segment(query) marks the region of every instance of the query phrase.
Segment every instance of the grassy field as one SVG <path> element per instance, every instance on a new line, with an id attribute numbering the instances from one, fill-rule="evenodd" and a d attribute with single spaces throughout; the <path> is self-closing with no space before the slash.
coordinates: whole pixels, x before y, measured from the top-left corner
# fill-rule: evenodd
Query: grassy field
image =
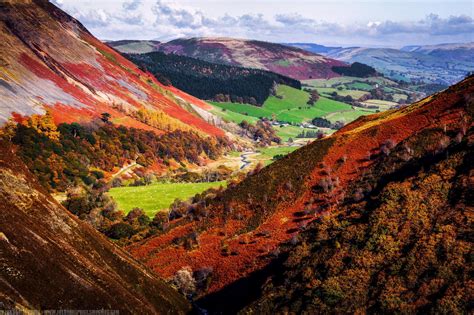
<path id="1" fill-rule="evenodd" d="M 397 83 L 389 79 L 382 77 L 375 77 L 363 78 L 343 76 L 344 77 L 337 77 L 329 79 L 319 79 L 307 80 L 303 81 L 304 84 L 315 87 L 332 87 L 335 85 L 341 85 L 350 83 L 354 81 L 363 82 L 370 84 L 377 84 L 385 86 L 396 86 Z"/>
<path id="2" fill-rule="evenodd" d="M 275 147 L 258 148 L 260 149 L 256 150 L 256 154 L 250 156 L 250 160 L 252 160 L 257 162 L 261 162 L 266 166 L 274 162 L 273 158 L 277 155 L 286 155 L 294 151 L 299 148 L 301 147 L 299 146 L 273 146 Z"/>
<path id="3" fill-rule="evenodd" d="M 375 113 L 375 110 L 365 109 L 355 109 L 355 110 L 344 112 L 335 112 L 327 115 L 324 117 L 333 123 L 337 121 L 342 121 L 346 123 L 350 122 L 360 117 L 360 116 L 369 115 Z"/>
<path id="4" fill-rule="evenodd" d="M 310 131 L 314 131 L 314 129 L 302 128 L 297 126 L 289 126 L 279 127 L 275 127 L 276 132 L 279 137 L 284 141 L 288 141 L 289 137 L 295 139 L 297 135 L 301 133 L 304 129 L 305 132 Z"/>
<path id="5" fill-rule="evenodd" d="M 117 202 L 118 208 L 126 213 L 136 207 L 143 209 L 149 217 L 153 217 L 157 212 L 163 209 L 167 209 L 173 202 L 177 198 L 185 200 L 212 187 L 226 186 L 226 182 L 213 182 L 211 183 L 155 183 L 147 186 L 131 187 L 119 187 L 110 189 L 108 194 Z"/>
<path id="6" fill-rule="evenodd" d="M 364 102 L 362 102 L 362 104 L 367 105 L 378 106 L 378 108 L 380 111 L 384 111 L 392 108 L 397 105 L 398 105 L 398 103 L 389 101 L 379 100 L 375 99 L 371 99 Z"/>
<path id="7" fill-rule="evenodd" d="M 213 105 L 214 109 L 210 111 L 216 115 L 227 121 L 231 122 L 240 123 L 244 120 L 245 120 L 250 123 L 254 124 L 256 123 L 258 119 L 257 117 L 245 115 L 238 112 L 232 110 L 228 110 L 227 107 L 223 106 L 217 106 L 219 105 L 226 104 L 230 104 L 231 108 L 234 109 L 235 104 L 229 103 L 223 103 L 207 102 Z"/>
<path id="8" fill-rule="evenodd" d="M 258 149 L 258 152 L 261 154 L 256 158 L 261 160 L 270 159 L 277 155 L 285 155 L 292 152 L 300 147 L 294 146 L 282 146 L 280 147 L 270 147 Z"/>
<path id="9" fill-rule="evenodd" d="M 259 118 L 263 117 L 270 118 L 274 115 L 277 120 L 286 122 L 295 123 L 307 122 L 317 117 L 322 117 L 330 113 L 341 111 L 351 111 L 351 106 L 345 103 L 332 100 L 322 96 L 313 107 L 307 104 L 309 97 L 309 93 L 283 85 L 279 85 L 277 91 L 278 96 L 270 96 L 263 105 L 262 107 L 253 106 L 248 104 L 240 104 L 224 102 L 225 103 L 211 102 L 217 109 L 213 112 L 221 117 L 238 123 L 247 117 L 250 122 L 250 117 Z"/>
<path id="10" fill-rule="evenodd" d="M 229 115 L 228 111 L 229 112 L 237 113 L 241 115 L 238 116 L 232 117 L 232 121 L 239 122 L 246 116 L 253 117 L 257 119 L 261 117 L 271 117 L 272 112 L 266 110 L 262 107 L 255 106 L 248 104 L 244 104 L 225 102 L 221 103 L 215 102 L 209 102 L 214 106 L 226 110 L 224 111 L 216 111 L 215 114 L 220 116 L 220 113 L 224 113 L 224 115 Z M 238 118 L 234 121 L 235 117 Z"/>
<path id="11" fill-rule="evenodd" d="M 348 89 L 359 90 L 365 90 L 367 91 L 373 89 L 373 86 L 370 84 L 362 82 L 355 82 L 353 83 L 349 83 L 345 85 Z"/>

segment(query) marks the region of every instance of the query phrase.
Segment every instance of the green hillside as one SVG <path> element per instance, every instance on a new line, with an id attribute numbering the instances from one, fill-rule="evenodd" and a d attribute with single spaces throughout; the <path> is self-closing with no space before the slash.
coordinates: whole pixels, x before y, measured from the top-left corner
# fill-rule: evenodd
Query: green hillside
<path id="1" fill-rule="evenodd" d="M 270 96 L 261 107 L 245 104 L 225 102 L 209 102 L 216 107 L 214 113 L 225 119 L 239 123 L 244 119 L 251 121 L 257 118 L 270 118 L 275 117 L 277 121 L 295 124 L 309 122 L 316 117 L 324 117 L 335 112 L 340 113 L 341 117 L 347 116 L 346 119 L 351 120 L 355 117 L 367 114 L 367 110 L 354 109 L 349 105 L 345 103 L 333 100 L 323 96 L 312 106 L 307 104 L 310 96 L 308 92 L 300 90 L 284 85 L 278 85 L 276 96 Z"/>

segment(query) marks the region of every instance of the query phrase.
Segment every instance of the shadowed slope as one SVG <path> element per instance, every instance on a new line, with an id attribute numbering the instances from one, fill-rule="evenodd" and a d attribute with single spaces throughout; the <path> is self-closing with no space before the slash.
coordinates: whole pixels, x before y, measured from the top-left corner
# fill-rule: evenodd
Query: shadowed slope
<path id="1" fill-rule="evenodd" d="M 154 314 L 159 313 L 185 313 L 191 308 L 183 297 L 152 274 L 90 226 L 74 217 L 45 192 L 34 177 L 4 143 L 0 143 L 0 289 L 1 309 L 102 309 L 119 310 L 124 313 Z"/>

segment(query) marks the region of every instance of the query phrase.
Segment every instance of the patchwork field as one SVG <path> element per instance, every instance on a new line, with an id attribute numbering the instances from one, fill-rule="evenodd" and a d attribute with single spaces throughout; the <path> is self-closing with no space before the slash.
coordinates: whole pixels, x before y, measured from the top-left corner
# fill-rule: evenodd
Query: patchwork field
<path id="1" fill-rule="evenodd" d="M 340 112 L 342 116 L 347 116 L 347 120 L 355 116 L 358 116 L 366 114 L 358 110 L 354 110 L 349 104 L 333 100 L 323 96 L 312 106 L 307 104 L 310 96 L 308 92 L 292 88 L 284 85 L 279 85 L 277 91 L 277 95 L 268 98 L 261 108 L 248 104 L 242 104 L 226 102 L 210 102 L 215 108 L 214 113 L 225 119 L 239 123 L 244 119 L 250 122 L 255 121 L 260 118 L 270 118 L 275 117 L 277 121 L 295 124 L 308 122 L 317 117 L 324 117 L 332 113 Z M 295 135 L 292 132 L 287 138 Z"/>
<path id="2" fill-rule="evenodd" d="M 357 90 L 349 90 L 345 89 L 339 90 L 335 88 L 319 87 L 318 86 L 317 90 L 320 94 L 326 96 L 330 96 L 331 93 L 335 92 L 339 95 L 344 97 L 345 96 L 350 96 L 355 99 L 358 99 L 363 96 L 368 94 L 368 92 L 367 91 Z"/>
<path id="3" fill-rule="evenodd" d="M 287 141 L 291 138 L 295 139 L 303 130 L 309 131 L 307 124 L 317 117 L 325 118 L 332 123 L 340 122 L 348 123 L 362 116 L 372 114 L 378 111 L 385 111 L 398 106 L 400 102 L 404 103 L 410 101 L 409 96 L 413 97 L 414 91 L 408 90 L 395 81 L 382 77 L 359 78 L 353 77 L 335 77 L 337 78 L 308 80 L 303 81 L 303 91 L 284 85 L 279 85 L 275 95 L 268 98 L 261 107 L 245 104 L 226 102 L 210 102 L 214 108 L 212 112 L 225 120 L 240 123 L 244 120 L 254 124 L 261 118 L 274 119 L 283 124 L 274 127 L 283 141 Z M 309 89 L 316 89 L 320 96 L 318 101 L 312 106 L 307 104 L 310 97 Z M 375 90 L 379 91 L 376 99 L 372 94 Z M 324 130 L 325 134 L 335 130 Z"/>
<path id="4" fill-rule="evenodd" d="M 356 81 L 359 82 L 363 82 L 371 85 L 378 84 L 384 86 L 396 86 L 397 84 L 396 82 L 386 78 L 382 77 L 375 77 L 363 78 L 343 76 L 344 77 L 336 77 L 329 79 L 318 79 L 308 80 L 302 81 L 306 84 L 315 87 L 332 87 L 333 85 L 346 84 Z"/>
<path id="5" fill-rule="evenodd" d="M 160 210 L 166 209 L 178 198 L 182 200 L 185 200 L 212 187 L 226 186 L 226 182 L 213 182 L 209 183 L 155 183 L 147 186 L 129 187 L 118 187 L 110 189 L 108 194 L 117 202 L 118 208 L 126 213 L 130 212 L 133 208 L 137 207 L 143 209 L 148 216 L 152 218 Z"/>

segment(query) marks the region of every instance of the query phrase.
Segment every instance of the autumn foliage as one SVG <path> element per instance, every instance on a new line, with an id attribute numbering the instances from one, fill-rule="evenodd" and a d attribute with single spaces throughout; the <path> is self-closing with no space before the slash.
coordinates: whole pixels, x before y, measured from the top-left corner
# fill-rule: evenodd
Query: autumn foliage
<path id="1" fill-rule="evenodd" d="M 176 130 L 158 136 L 154 132 L 114 125 L 98 119 L 88 124 L 70 123 L 63 123 L 56 127 L 48 112 L 45 116 L 34 115 L 24 123 L 17 126 L 10 137 L 12 142 L 18 146 L 18 153 L 32 171 L 48 189 L 56 191 L 65 191 L 68 186 L 82 183 L 89 185 L 104 177 L 104 173 L 110 173 L 126 164 L 134 162 L 145 167 L 159 164 L 166 168 L 171 162 L 193 164 L 201 163 L 203 158 L 215 159 L 222 154 L 229 144 L 225 138 L 219 138 L 203 136 L 191 131 Z"/>

